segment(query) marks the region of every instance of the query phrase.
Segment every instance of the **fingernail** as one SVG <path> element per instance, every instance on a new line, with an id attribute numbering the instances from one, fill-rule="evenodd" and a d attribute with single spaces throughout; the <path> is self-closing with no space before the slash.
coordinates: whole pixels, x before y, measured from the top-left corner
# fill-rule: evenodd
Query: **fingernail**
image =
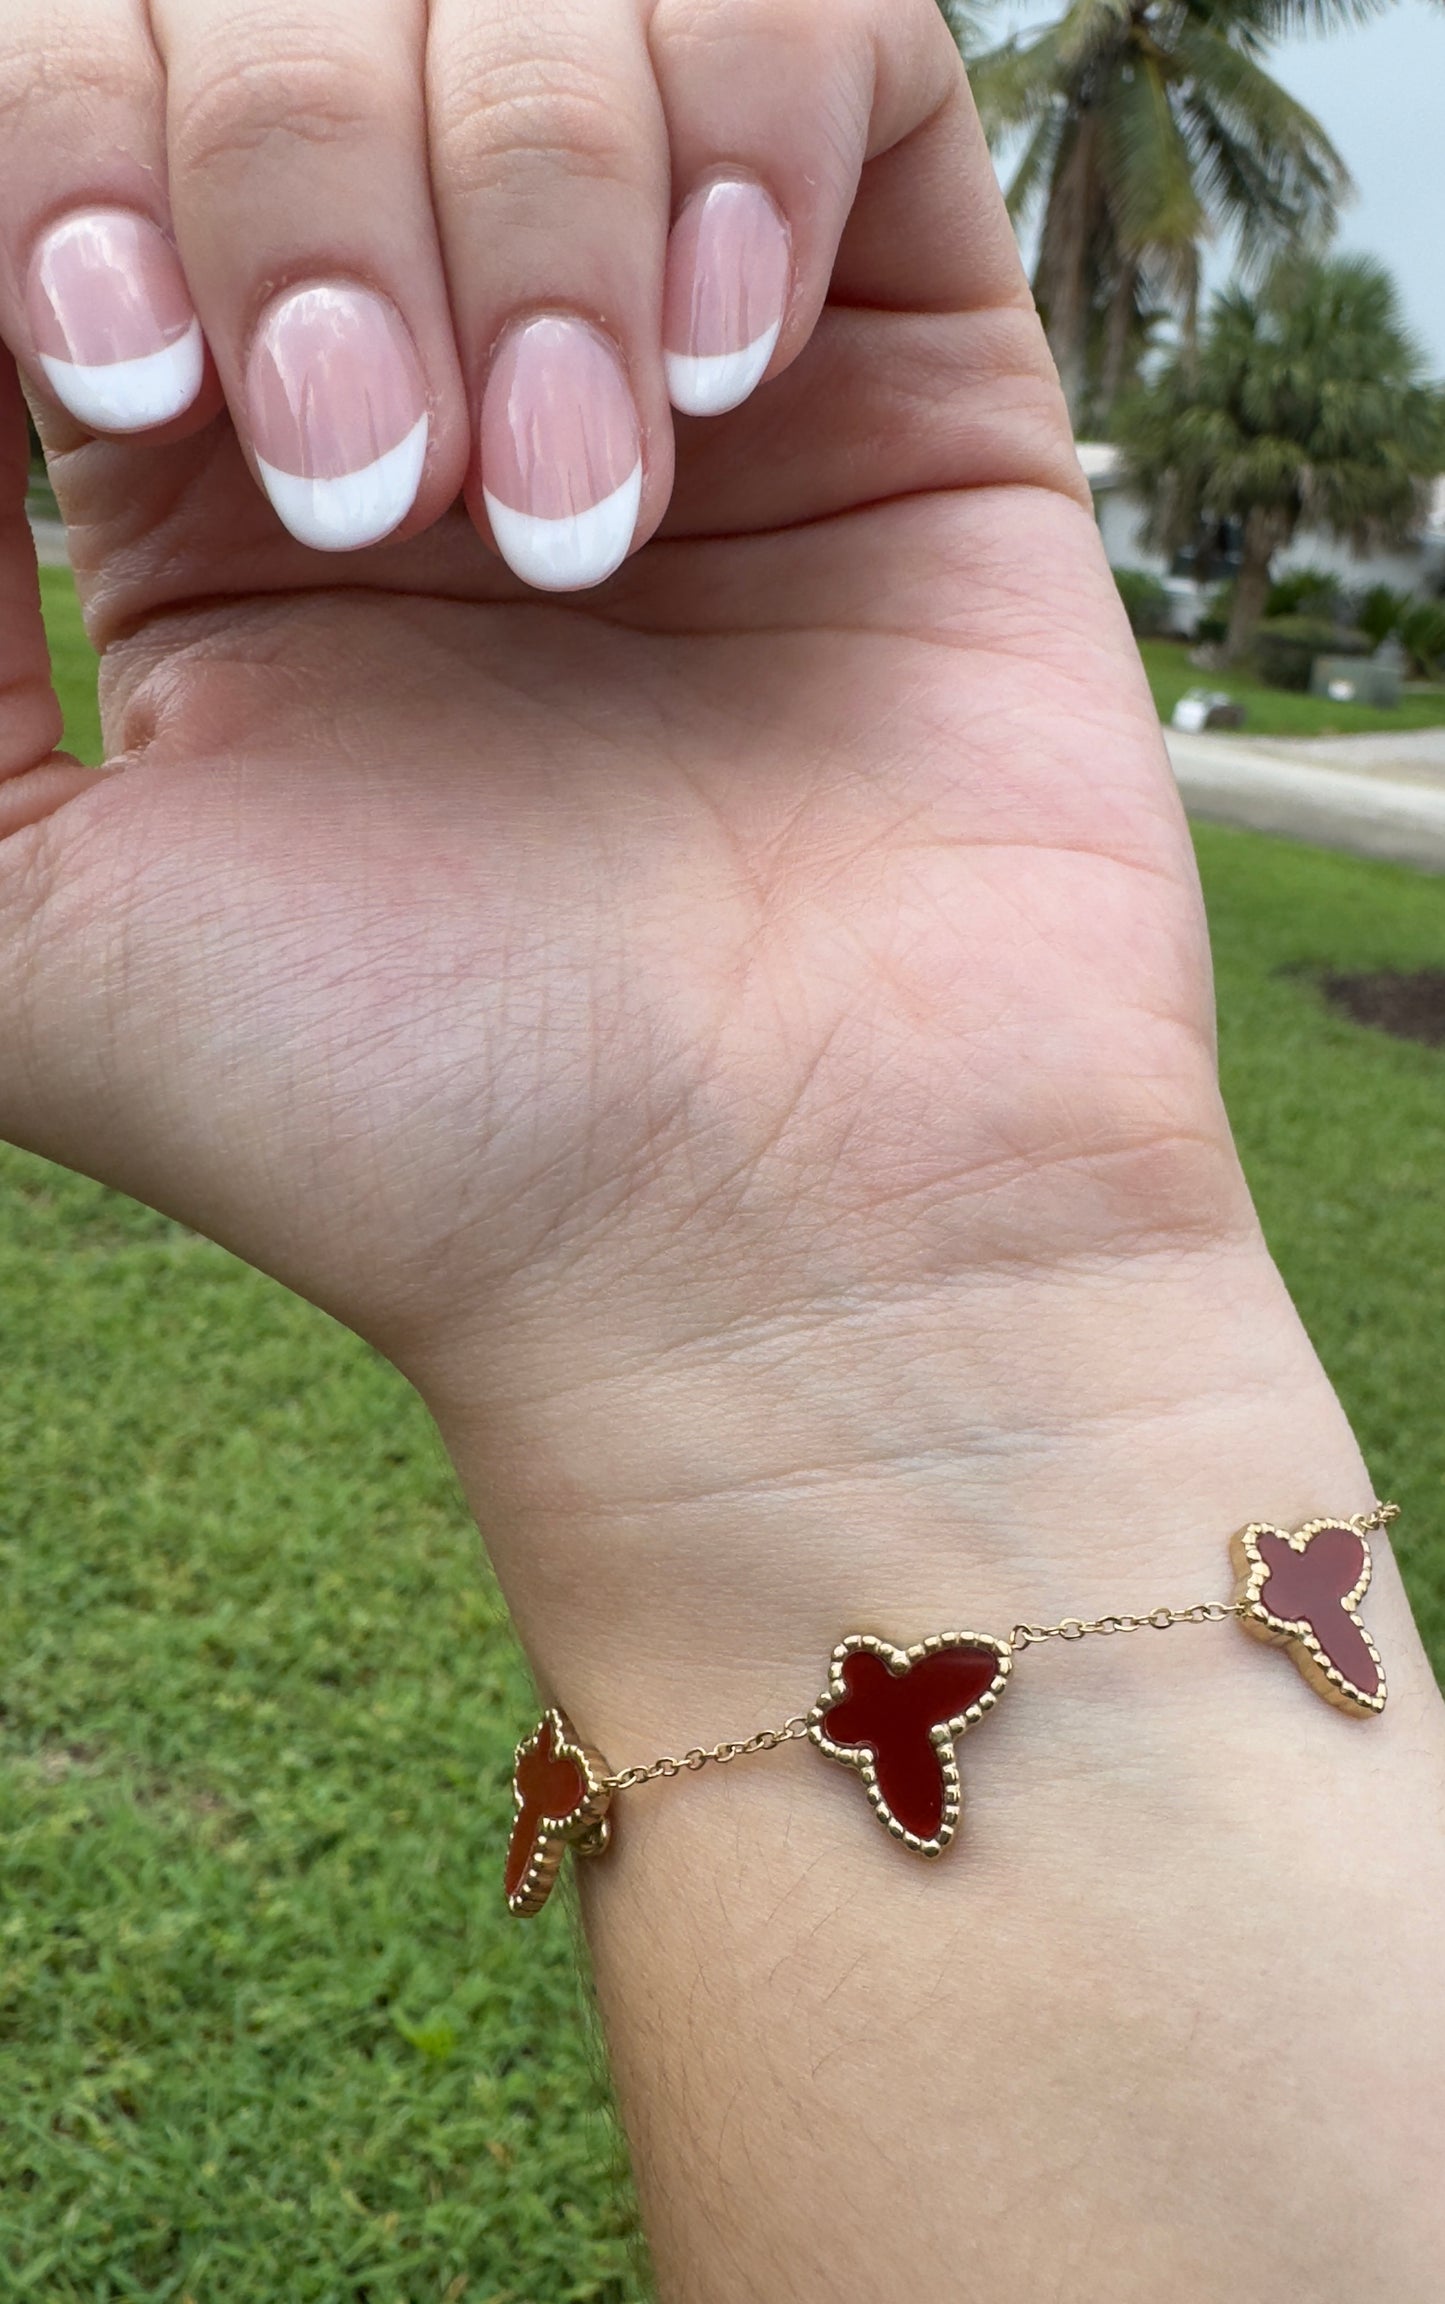
<path id="1" fill-rule="evenodd" d="M 496 543 L 509 567 L 530 586 L 545 591 L 576 591 L 598 585 L 624 562 L 636 532 L 643 482 L 640 424 L 628 382 L 615 348 L 592 327 L 568 315 L 542 315 L 518 327 L 502 342 L 486 384 L 481 415 L 481 454 L 485 501 Z"/>
<path id="2" fill-rule="evenodd" d="M 395 309 L 381 297 L 351 284 L 312 284 L 283 296 L 265 315 L 252 350 L 247 377 L 247 402 L 253 448 L 268 496 L 286 528 L 299 541 L 319 551 L 346 552 L 379 542 L 403 521 L 415 503 L 426 458 L 430 428 L 424 375 L 411 336 Z"/>
<path id="3" fill-rule="evenodd" d="M 176 252 L 152 221 L 126 210 L 93 210 L 71 216 L 48 233 L 34 252 L 27 284 L 28 315 L 41 368 L 56 397 L 81 422 L 100 432 L 133 433 L 173 421 L 194 402 L 203 381 L 205 358 L 202 336 Z"/>
<path id="4" fill-rule="evenodd" d="M 766 191 L 754 179 L 722 178 L 702 188 L 684 208 L 673 229 L 668 252 L 663 339 L 670 398 L 680 412 L 702 416 L 722 414 L 744 402 L 762 380 L 777 345 L 792 285 L 792 252 L 788 225 Z"/>

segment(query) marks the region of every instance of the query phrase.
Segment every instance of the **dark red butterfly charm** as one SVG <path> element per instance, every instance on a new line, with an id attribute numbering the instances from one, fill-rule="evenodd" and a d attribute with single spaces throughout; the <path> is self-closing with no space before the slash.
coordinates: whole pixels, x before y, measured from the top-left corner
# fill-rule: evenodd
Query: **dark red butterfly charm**
<path id="1" fill-rule="evenodd" d="M 852 1634 L 833 1651 L 829 1683 L 809 1717 L 808 1734 L 820 1751 L 860 1773 L 872 1806 L 890 1833 L 923 1856 L 941 1855 L 956 1834 L 961 1808 L 961 1787 L 954 1741 L 983 1718 L 1005 1688 L 1013 1659 L 1009 1644 L 985 1635 L 948 1632 L 903 1650 L 869 1634 Z"/>
<path id="2" fill-rule="evenodd" d="M 1386 1680 L 1380 1656 L 1358 1612 L 1369 1583 L 1372 1564 L 1368 1539 L 1350 1524 L 1315 1520 L 1290 1533 L 1268 1524 L 1252 1524 L 1233 1539 L 1232 1554 L 1238 1578 L 1237 1600 L 1244 1628 L 1258 1638 L 1284 1646 L 1309 1684 L 1331 1703 L 1357 1716 L 1379 1713 L 1386 1702 Z"/>
<path id="3" fill-rule="evenodd" d="M 607 1813 L 612 1795 L 605 1785 L 606 1763 L 579 1742 L 563 1713 L 549 1709 L 533 1734 L 517 1747 L 513 1785 L 515 1816 L 503 1881 L 509 1908 L 515 1916 L 530 1916 L 540 1911 L 547 1900 L 569 1845 L 580 1853 L 599 1853 L 606 1847 L 610 1830 Z"/>

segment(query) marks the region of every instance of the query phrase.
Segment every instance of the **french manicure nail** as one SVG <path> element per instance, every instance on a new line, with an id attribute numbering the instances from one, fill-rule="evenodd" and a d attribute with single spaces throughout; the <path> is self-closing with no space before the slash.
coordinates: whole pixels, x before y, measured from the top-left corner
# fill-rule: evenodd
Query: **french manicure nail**
<path id="1" fill-rule="evenodd" d="M 791 291 L 792 255 L 788 225 L 763 187 L 753 179 L 728 177 L 704 186 L 686 205 L 674 226 L 668 250 L 663 339 L 670 398 L 678 411 L 699 416 L 721 415 L 746 400 L 763 378 L 778 342 Z"/>
<path id="2" fill-rule="evenodd" d="M 513 571 L 535 589 L 550 591 L 580 590 L 599 584 L 625 561 L 636 531 L 643 485 L 640 421 L 620 358 L 608 341 L 589 325 L 569 315 L 552 313 L 525 322 L 504 339 L 488 376 L 481 415 L 481 460 L 486 505 L 497 546 Z"/>
<path id="3" fill-rule="evenodd" d="M 416 503 L 431 431 L 424 375 L 410 334 L 393 306 L 368 290 L 344 283 L 319 283 L 286 293 L 265 315 L 252 349 L 247 376 L 247 405 L 253 446 L 266 492 L 286 528 L 299 541 L 319 551 L 345 552 L 376 543 L 396 529 Z"/>
<path id="4" fill-rule="evenodd" d="M 202 335 L 175 250 L 151 220 L 129 211 L 101 209 L 74 214 L 48 232 L 35 250 L 27 282 L 28 315 L 41 370 L 58 400 L 81 422 L 98 432 L 134 433 L 173 421 L 193 403 L 203 382 L 205 359 Z"/>

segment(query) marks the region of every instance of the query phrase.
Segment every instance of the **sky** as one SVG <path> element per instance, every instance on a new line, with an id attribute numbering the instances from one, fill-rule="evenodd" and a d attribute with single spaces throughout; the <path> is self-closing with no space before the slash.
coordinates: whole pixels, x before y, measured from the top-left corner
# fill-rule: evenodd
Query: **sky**
<path id="1" fill-rule="evenodd" d="M 1412 327 L 1425 346 L 1435 373 L 1445 378 L 1445 0 L 1409 0 L 1372 24 L 1322 39 L 1295 40 L 1275 51 L 1275 76 L 1314 111 L 1341 152 L 1357 185 L 1357 198 L 1342 217 L 1341 244 L 1383 257 L 1396 275 Z"/>
<path id="2" fill-rule="evenodd" d="M 1435 374 L 1445 379 L 1445 0 L 1406 0 L 1366 27 L 1281 43 L 1270 67 L 1286 87 L 1314 111 L 1340 151 L 1356 183 L 1356 197 L 1342 217 L 1340 245 L 1380 256 L 1396 276 L 1409 322 Z M 1048 0 L 1018 0 L 999 12 L 1010 27 L 1022 27 L 1058 13 Z M 1224 261 L 1207 267 L 1206 278 L 1217 279 L 1228 269 Z M 993 13 L 980 11 L 983 23 L 991 32 Z"/>

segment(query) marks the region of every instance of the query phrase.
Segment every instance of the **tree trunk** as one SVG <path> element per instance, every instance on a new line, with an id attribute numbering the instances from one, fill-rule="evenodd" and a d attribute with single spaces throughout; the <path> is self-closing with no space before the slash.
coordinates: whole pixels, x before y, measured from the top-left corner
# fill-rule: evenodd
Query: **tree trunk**
<path id="1" fill-rule="evenodd" d="M 1096 117 L 1085 109 L 1076 122 L 1058 162 L 1050 189 L 1034 282 L 1036 300 L 1043 311 L 1049 345 L 1057 364 L 1071 420 L 1077 434 L 1087 392 L 1087 343 L 1091 285 L 1089 259 L 1095 196 L 1095 164 L 1098 136 Z"/>
<path id="2" fill-rule="evenodd" d="M 1100 396 L 1105 419 L 1110 418 L 1126 380 L 1133 381 L 1130 359 L 1136 315 L 1138 268 L 1131 260 L 1122 257 L 1109 308 Z"/>
<path id="3" fill-rule="evenodd" d="M 1245 522 L 1243 559 L 1236 581 L 1227 633 L 1222 652 L 1223 664 L 1237 665 L 1247 653 L 1266 607 L 1271 584 L 1273 555 L 1283 541 L 1277 514 L 1258 506 L 1249 513 Z"/>

